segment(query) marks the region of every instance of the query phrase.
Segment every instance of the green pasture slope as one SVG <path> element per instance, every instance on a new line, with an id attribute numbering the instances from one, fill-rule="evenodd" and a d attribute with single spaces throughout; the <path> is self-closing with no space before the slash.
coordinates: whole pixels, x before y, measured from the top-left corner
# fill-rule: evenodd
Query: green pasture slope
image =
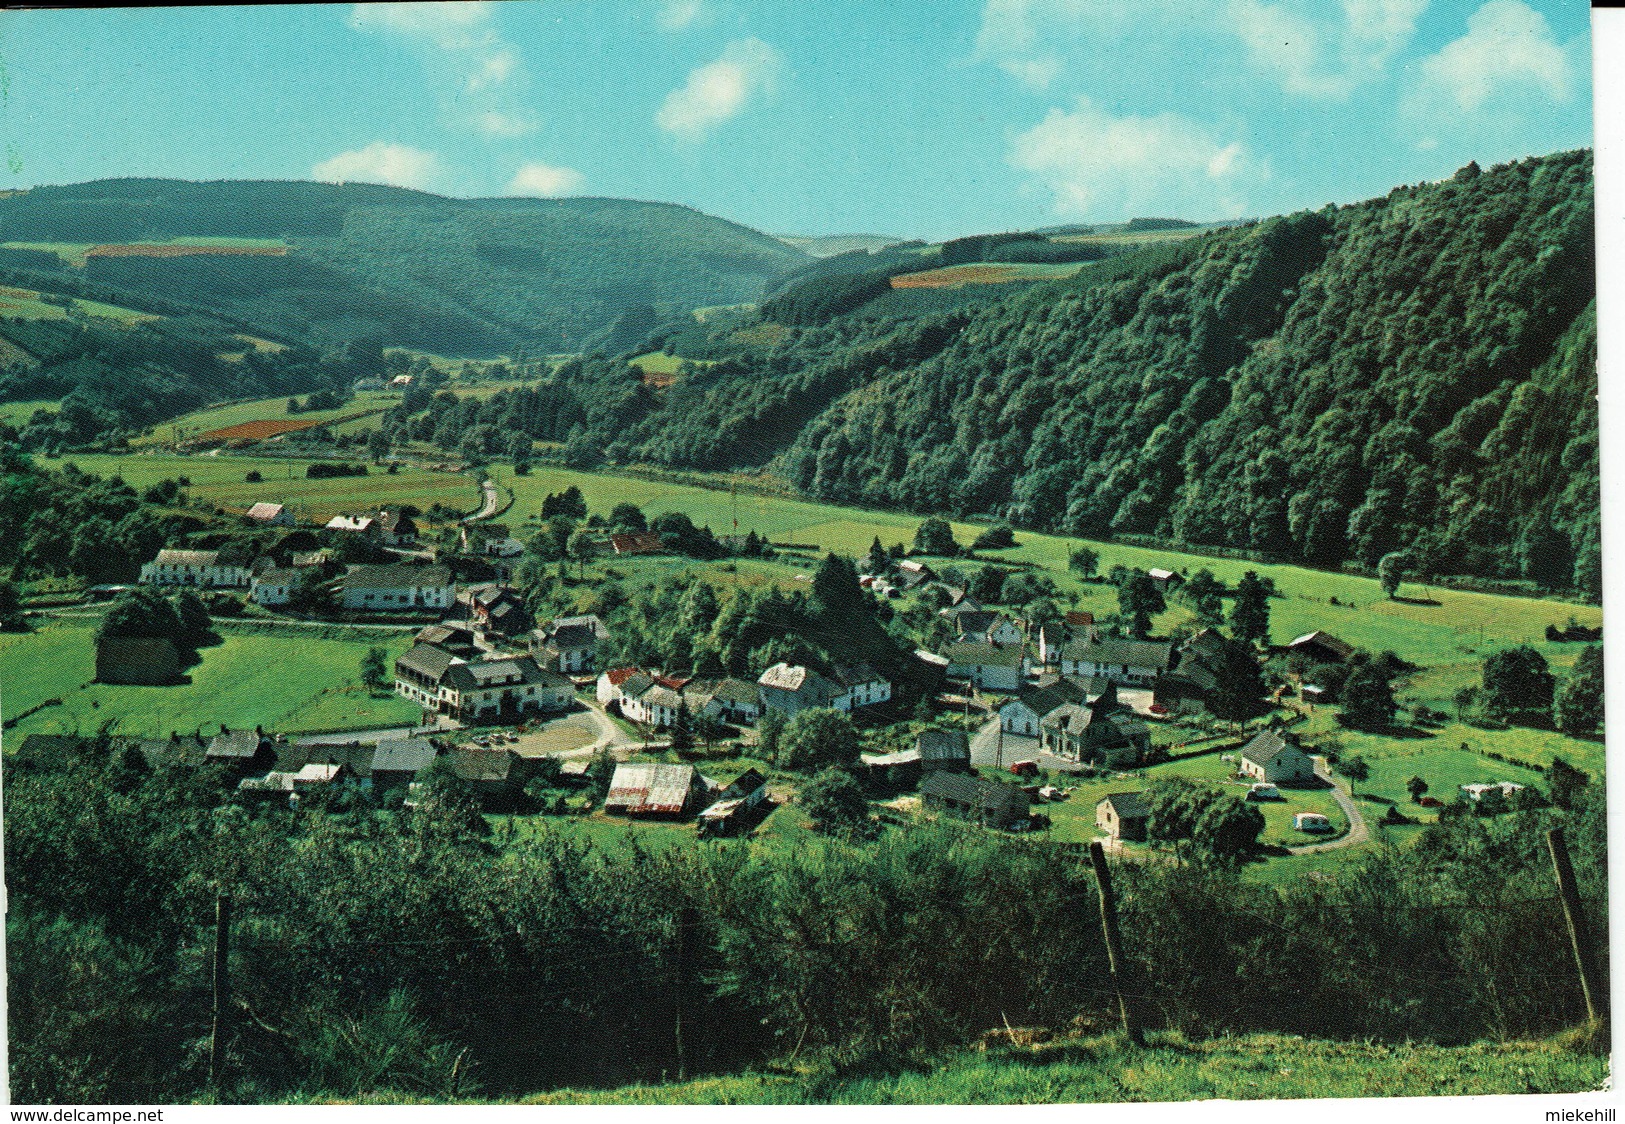
<path id="1" fill-rule="evenodd" d="M 394 632 L 221 625 L 222 644 L 201 649 L 201 662 L 186 671 L 189 684 L 158 687 L 114 686 L 94 683 L 94 620 L 37 621 L 35 633 L 0 635 L 0 667 L 4 667 L 3 710 L 8 718 L 56 697 L 63 705 L 45 707 L 4 733 L 8 748 L 28 733 L 91 733 L 113 718 L 120 733 L 156 736 L 174 730 L 263 727 L 281 732 L 359 728 L 415 723 L 421 713 L 416 706 L 394 695 L 374 697 L 360 683 L 360 663 L 369 646 L 385 646 L 391 660 L 411 645 L 411 631 Z"/>
<path id="2" fill-rule="evenodd" d="M 184 435 L 189 437 L 254 421 L 291 419 L 304 422 L 326 423 L 368 411 L 382 411 L 398 403 L 402 396 L 397 392 L 374 391 L 357 393 L 353 400 L 336 409 L 310 411 L 290 414 L 287 409 L 288 396 L 258 399 L 204 408 L 155 426 L 149 433 L 130 442 L 132 447 L 144 448 L 170 444 Z"/>
<path id="3" fill-rule="evenodd" d="M 118 475 L 137 488 L 184 476 L 191 481 L 190 491 L 229 511 L 243 512 L 260 500 L 293 504 L 303 520 L 325 521 L 338 513 L 390 505 L 414 504 L 425 511 L 436 502 L 458 511 L 473 511 L 481 501 L 476 481 L 467 475 L 404 466 L 394 476 L 373 465 L 368 476 L 311 480 L 304 475 L 308 462 L 283 458 L 158 454 L 128 455 L 68 455 L 59 461 L 41 460 L 47 466 L 71 461 L 87 472 L 105 476 Z M 244 476 L 255 469 L 264 477 L 261 483 L 247 483 Z"/>

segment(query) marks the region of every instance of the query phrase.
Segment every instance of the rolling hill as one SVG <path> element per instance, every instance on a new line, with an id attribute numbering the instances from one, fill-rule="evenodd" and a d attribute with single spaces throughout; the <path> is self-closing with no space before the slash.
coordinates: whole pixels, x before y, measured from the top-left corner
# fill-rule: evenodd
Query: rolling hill
<path id="1" fill-rule="evenodd" d="M 483 356 L 519 350 L 568 352 L 631 313 L 652 318 L 753 299 L 770 279 L 809 262 L 808 255 L 766 234 L 677 205 L 600 198 L 460 200 L 397 188 L 360 184 L 123 179 L 38 188 L 0 198 L 0 284 L 98 297 L 151 312 L 203 311 L 272 338 L 329 345 L 363 337 L 450 355 Z"/>

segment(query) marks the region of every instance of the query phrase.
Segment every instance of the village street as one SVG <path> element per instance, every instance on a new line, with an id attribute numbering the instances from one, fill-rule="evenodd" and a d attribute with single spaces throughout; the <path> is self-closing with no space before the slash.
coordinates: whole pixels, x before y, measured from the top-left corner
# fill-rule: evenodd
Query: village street
<path id="1" fill-rule="evenodd" d="M 970 739 L 971 762 L 973 766 L 1006 769 L 1016 761 L 1035 760 L 1040 768 L 1052 770 L 1077 769 L 1077 763 L 1058 757 L 1040 749 L 1037 738 L 1006 733 L 1002 734 L 1002 746 L 999 719 L 995 713 Z"/>

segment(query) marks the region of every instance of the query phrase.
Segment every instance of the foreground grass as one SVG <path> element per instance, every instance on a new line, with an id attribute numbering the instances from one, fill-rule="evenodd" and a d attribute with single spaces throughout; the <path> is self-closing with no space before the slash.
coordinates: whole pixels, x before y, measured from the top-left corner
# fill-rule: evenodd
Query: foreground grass
<path id="1" fill-rule="evenodd" d="M 94 620 L 41 621 L 36 632 L 0 635 L 0 666 L 4 667 L 4 711 L 8 718 L 53 697 L 64 701 L 26 717 L 6 737 L 8 744 L 30 733 L 92 732 L 110 718 L 124 734 L 155 736 L 174 730 L 211 729 L 222 723 L 234 729 L 260 726 L 282 732 L 361 728 L 416 723 L 422 711 L 396 694 L 374 695 L 360 683 L 360 663 L 369 646 L 384 646 L 389 662 L 411 645 L 411 633 L 268 630 L 221 624 L 222 643 L 202 649 L 200 662 L 185 672 L 191 682 L 172 686 L 117 686 L 94 683 Z"/>
<path id="2" fill-rule="evenodd" d="M 1146 1049 L 1132 1050 L 1116 1035 L 1041 1044 L 1030 1048 L 995 1046 L 984 1052 L 963 1051 L 936 1067 L 879 1076 L 840 1078 L 804 1074 L 758 1073 L 712 1077 L 681 1083 L 627 1086 L 609 1090 L 562 1090 L 521 1098 L 523 1104 L 1040 1104 L 1427 1096 L 1585 1092 L 1600 1089 L 1609 1078 L 1607 1059 L 1546 1042 L 1472 1045 L 1456 1047 L 1318 1041 L 1280 1035 L 1258 1035 L 1191 1042 L 1176 1034 L 1157 1034 Z M 381 1093 L 367 1099 L 384 1102 L 404 1099 Z"/>

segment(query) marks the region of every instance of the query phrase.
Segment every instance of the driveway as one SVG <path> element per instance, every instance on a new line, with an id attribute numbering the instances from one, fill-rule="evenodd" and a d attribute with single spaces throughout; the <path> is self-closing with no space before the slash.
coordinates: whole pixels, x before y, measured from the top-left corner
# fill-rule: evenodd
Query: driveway
<path id="1" fill-rule="evenodd" d="M 1287 847 L 1288 852 L 1295 855 L 1322 853 L 1360 844 L 1369 841 L 1369 829 L 1357 804 L 1353 798 L 1348 787 L 1333 775 L 1324 757 L 1313 757 L 1317 777 L 1327 782 L 1331 787 L 1332 795 L 1348 820 L 1350 828 L 1341 838 L 1321 843 Z"/>
<path id="2" fill-rule="evenodd" d="M 489 519 L 496 513 L 501 504 L 501 495 L 497 485 L 492 480 L 485 480 L 480 485 L 482 492 L 482 505 L 476 513 L 465 518 L 462 522 L 471 523 Z"/>

